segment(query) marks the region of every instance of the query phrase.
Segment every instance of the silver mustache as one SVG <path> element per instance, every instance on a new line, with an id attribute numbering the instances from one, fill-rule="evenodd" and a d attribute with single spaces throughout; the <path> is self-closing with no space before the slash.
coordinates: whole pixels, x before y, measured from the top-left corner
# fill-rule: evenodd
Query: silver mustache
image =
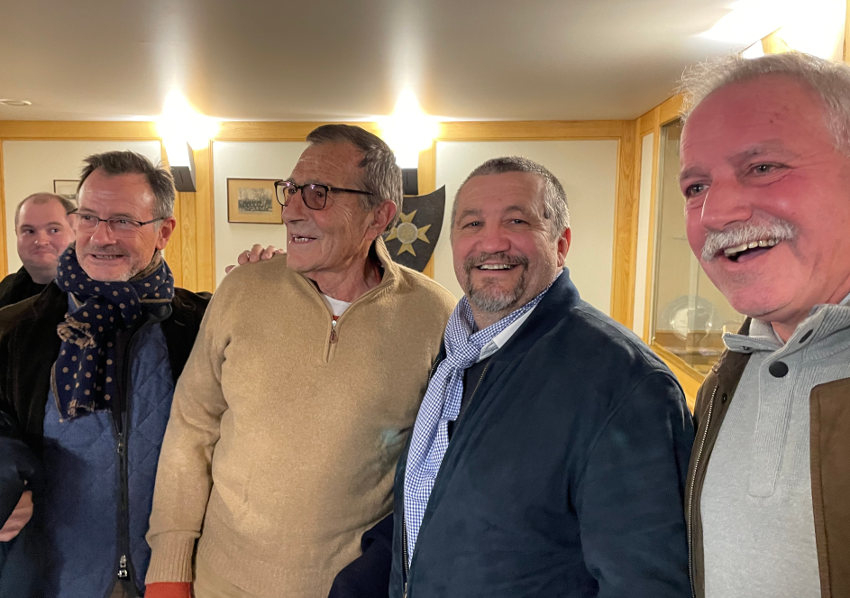
<path id="1" fill-rule="evenodd" d="M 795 234 L 795 229 L 791 224 L 781 220 L 774 220 L 769 222 L 753 223 L 747 223 L 732 225 L 721 231 L 709 232 L 706 237 L 701 254 L 702 261 L 708 261 L 716 257 L 723 249 L 759 240 L 774 240 L 779 241 L 791 239 Z"/>

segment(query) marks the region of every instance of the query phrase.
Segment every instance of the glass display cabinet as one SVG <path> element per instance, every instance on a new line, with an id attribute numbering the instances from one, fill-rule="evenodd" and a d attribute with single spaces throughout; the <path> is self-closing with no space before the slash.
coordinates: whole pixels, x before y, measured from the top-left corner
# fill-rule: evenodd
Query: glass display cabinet
<path id="1" fill-rule="evenodd" d="M 704 376 L 723 351 L 722 332 L 737 330 L 745 318 L 734 310 L 701 269 L 688 244 L 685 228 L 684 200 L 679 188 L 679 142 L 682 128 L 681 121 L 676 120 L 661 127 L 658 167 L 658 193 L 656 198 L 655 245 L 655 257 L 652 300 L 650 315 L 650 336 L 653 347 L 668 358 L 671 354 L 685 366 Z"/>

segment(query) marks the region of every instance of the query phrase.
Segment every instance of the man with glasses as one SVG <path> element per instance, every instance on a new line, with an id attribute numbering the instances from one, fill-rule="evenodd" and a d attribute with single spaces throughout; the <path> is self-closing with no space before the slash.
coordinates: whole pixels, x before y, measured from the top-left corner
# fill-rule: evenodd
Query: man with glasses
<path id="1" fill-rule="evenodd" d="M 0 595 L 76 598 L 142 596 L 150 550 L 145 540 L 158 455 L 176 381 L 191 350 L 208 298 L 174 287 L 173 277 L 161 254 L 176 226 L 173 210 L 175 192 L 170 172 L 129 150 L 90 155 L 82 172 L 75 226 L 76 242 L 61 255 L 54 282 L 39 295 L 0 310 L 0 519 L 4 524 L 0 532 L 8 557 L 0 574 Z M 15 544 L 38 560 L 26 561 Z M 24 545 L 24 540 L 40 542 L 40 546 Z"/>
<path id="2" fill-rule="evenodd" d="M 17 302 L 39 293 L 50 282 L 55 278 L 59 256 L 73 239 L 73 232 L 67 215 L 75 209 L 74 203 L 61 196 L 49 193 L 36 193 L 26 197 L 18 204 L 15 214 L 15 231 L 17 242 L 17 251 L 23 265 L 17 272 L 10 274 L 0 282 L 0 307 Z"/>
<path id="3" fill-rule="evenodd" d="M 289 177 L 275 186 L 286 226 L 287 255 L 234 269 L 219 286 L 178 387 L 160 461 L 148 538 L 153 551 L 148 576 L 148 598 L 168 596 L 233 596 L 325 598 L 337 573 L 361 554 L 361 534 L 391 512 L 393 470 L 416 414 L 432 362 L 439 349 L 442 329 L 455 301 L 452 295 L 427 277 L 391 262 L 381 235 L 396 216 L 402 196 L 401 173 L 388 146 L 373 134 L 355 126 L 325 125 L 309 133 L 307 146 Z"/>

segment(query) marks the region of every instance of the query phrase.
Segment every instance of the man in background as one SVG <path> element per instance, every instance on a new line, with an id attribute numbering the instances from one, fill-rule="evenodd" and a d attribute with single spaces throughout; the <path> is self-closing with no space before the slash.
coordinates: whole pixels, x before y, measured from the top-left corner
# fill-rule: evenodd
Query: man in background
<path id="1" fill-rule="evenodd" d="M 0 307 L 11 304 L 37 294 L 51 281 L 55 278 L 59 257 L 73 239 L 73 232 L 68 215 L 76 208 L 72 202 L 61 196 L 48 193 L 37 193 L 28 196 L 18 204 L 15 214 L 15 230 L 17 241 L 17 251 L 23 265 L 18 271 L 5 277 L 0 283 Z"/>
<path id="2" fill-rule="evenodd" d="M 153 550 L 146 598 L 209 596 L 326 598 L 335 575 L 361 554 L 360 535 L 391 511 L 393 470 L 411 428 L 454 296 L 426 276 L 395 264 L 380 237 L 399 211 L 402 196 L 401 173 L 387 144 L 359 127 L 326 124 L 310 133 L 307 146 L 288 179 L 275 183 L 286 226 L 287 254 L 233 269 L 218 288 L 178 387 L 161 454 L 148 539 Z"/>
<path id="3" fill-rule="evenodd" d="M 522 157 L 492 159 L 474 170 L 458 191 L 452 214 L 451 238 L 455 272 L 465 294 L 446 326 L 444 345 L 418 415 L 407 452 L 402 455 L 396 477 L 391 597 L 528 598 L 541 596 L 679 598 L 688 594 L 686 535 L 682 506 L 685 473 L 694 430 L 680 387 L 667 367 L 633 334 L 580 299 L 564 265 L 571 240 L 567 202 L 561 183 L 544 167 Z"/>
<path id="4" fill-rule="evenodd" d="M 175 194 L 171 173 L 132 151 L 115 151 L 86 157 L 78 194 L 80 207 L 75 214 L 75 243 L 61 255 L 54 281 L 40 294 L 0 310 L 0 506 L 0 541 L 15 542 L 22 537 L 39 539 L 42 548 L 30 552 L 29 571 L 9 570 L 9 565 L 21 562 L 12 549 L 0 578 L 0 591 L 16 597 L 55 596 L 64 598 L 141 597 L 150 551 L 145 541 L 158 455 L 176 381 L 191 350 L 208 298 L 174 287 L 172 275 L 162 256 L 176 223 L 173 213 Z M 43 582 L 42 588 L 8 587 L 15 582 Z"/>
<path id="5" fill-rule="evenodd" d="M 681 140 L 681 188 L 685 198 L 688 241 L 704 270 L 735 309 L 748 316 L 740 332 L 723 336 L 727 349 L 706 379 L 697 397 L 696 414 L 698 429 L 688 477 L 687 508 L 695 596 L 717 598 L 796 596 L 850 596 L 850 412 L 850 133 L 850 67 L 801 54 L 790 53 L 749 60 L 735 58 L 695 68 L 684 80 L 688 109 Z"/>

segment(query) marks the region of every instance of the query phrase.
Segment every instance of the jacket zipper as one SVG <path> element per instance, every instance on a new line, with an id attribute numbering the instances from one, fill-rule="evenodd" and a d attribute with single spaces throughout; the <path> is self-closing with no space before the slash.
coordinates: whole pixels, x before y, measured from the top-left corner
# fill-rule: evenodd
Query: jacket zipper
<path id="1" fill-rule="evenodd" d="M 688 512 L 687 516 L 688 526 L 688 560 L 690 577 L 691 591 L 692 598 L 695 598 L 693 550 L 693 523 L 694 501 L 696 481 L 696 475 L 704 448 L 707 435 L 711 420 L 715 397 L 719 386 L 719 382 L 714 388 L 710 399 L 705 423 L 698 447 L 696 456 L 694 462 L 694 478 L 689 489 L 688 500 Z"/>
<path id="2" fill-rule="evenodd" d="M 408 560 L 408 548 L 407 535 L 406 516 L 403 511 L 402 520 L 402 535 L 403 579 L 403 598 L 407 598 L 408 592 L 409 571 Z M 468 399 L 467 406 L 472 403 L 473 398 L 480 386 L 486 373 L 491 363 L 487 363 L 484 368 L 473 390 Z M 467 409 L 461 409 L 455 422 L 456 426 Z M 429 384 L 438 364 L 436 363 L 432 365 L 431 372 L 429 376 Z M 439 478 L 439 471 L 435 481 L 435 487 Z M 414 546 L 414 552 L 410 560 L 411 564 L 416 549 Z"/>
<path id="3" fill-rule="evenodd" d="M 121 391 L 123 402 L 120 419 L 116 418 L 113 411 L 113 423 L 115 428 L 117 443 L 116 450 L 119 460 L 119 510 L 118 533 L 119 553 L 118 566 L 116 574 L 120 584 L 125 580 L 130 582 L 137 594 L 134 568 L 131 558 L 129 531 L 129 484 L 127 439 L 129 427 L 131 377 L 130 373 L 132 362 L 131 356 L 139 332 L 144 325 L 132 332 L 123 357 L 123 375 Z"/>

